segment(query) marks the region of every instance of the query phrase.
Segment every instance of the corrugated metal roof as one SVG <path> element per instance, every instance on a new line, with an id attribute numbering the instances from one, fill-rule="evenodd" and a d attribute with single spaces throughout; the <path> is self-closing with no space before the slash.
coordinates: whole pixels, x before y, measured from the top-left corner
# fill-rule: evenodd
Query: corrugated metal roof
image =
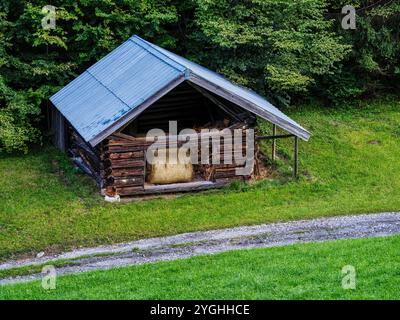
<path id="1" fill-rule="evenodd" d="M 95 145 L 143 111 L 146 107 L 167 92 L 184 80 L 191 81 L 223 97 L 228 99 L 270 121 L 305 140 L 309 138 L 310 134 L 298 124 L 272 105 L 262 97 L 252 91 L 236 85 L 219 75 L 197 64 L 150 43 L 137 36 L 133 36 L 95 64 L 74 80 L 50 98 L 53 103 L 85 140 Z"/>

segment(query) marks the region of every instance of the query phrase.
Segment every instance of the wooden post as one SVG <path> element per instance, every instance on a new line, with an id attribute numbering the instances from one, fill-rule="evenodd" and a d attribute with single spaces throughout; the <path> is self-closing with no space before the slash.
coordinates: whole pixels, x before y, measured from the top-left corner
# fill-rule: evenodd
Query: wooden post
<path id="1" fill-rule="evenodd" d="M 296 135 L 294 138 L 294 177 L 297 178 L 298 176 L 298 138 Z"/>
<path id="2" fill-rule="evenodd" d="M 274 137 L 272 140 L 272 160 L 275 161 L 276 157 L 276 140 Z M 277 125 L 273 124 L 272 131 L 272 135 L 275 136 L 276 134 L 276 126 Z"/>
<path id="3" fill-rule="evenodd" d="M 53 108 L 52 111 L 52 126 L 53 142 L 56 147 L 60 150 L 64 152 L 66 151 L 66 132 L 65 119 L 61 113 L 55 108 Z"/>

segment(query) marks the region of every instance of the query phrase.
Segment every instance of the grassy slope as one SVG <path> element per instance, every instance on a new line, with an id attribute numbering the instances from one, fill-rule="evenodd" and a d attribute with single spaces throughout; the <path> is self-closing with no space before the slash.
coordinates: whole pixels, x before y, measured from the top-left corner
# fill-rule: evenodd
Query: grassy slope
<path id="1" fill-rule="evenodd" d="M 265 181 L 251 187 L 242 187 L 185 196 L 166 200 L 158 199 L 127 204 L 105 204 L 98 195 L 90 179 L 74 174 L 66 159 L 50 147 L 27 155 L 0 156 L 0 260 L 15 254 L 33 251 L 66 249 L 72 246 L 86 246 L 189 231 L 277 221 L 362 212 L 371 212 L 400 209 L 400 106 L 400 102 L 387 102 L 379 104 L 367 105 L 360 109 L 334 111 L 316 110 L 291 111 L 290 115 L 314 134 L 308 143 L 300 142 L 300 170 L 307 174 L 298 181 Z M 283 155 L 291 157 L 291 141 L 281 141 L 277 144 Z M 378 140 L 379 144 L 368 144 L 372 140 Z M 283 163 L 282 168 L 287 172 L 287 164 Z M 58 169 L 60 164 L 64 171 Z"/>
<path id="2" fill-rule="evenodd" d="M 393 237 L 336 241 L 323 243 L 301 244 L 284 247 L 229 252 L 212 256 L 205 256 L 182 260 L 143 265 L 126 268 L 92 272 L 83 274 L 57 278 L 57 288 L 52 291 L 46 291 L 41 288 L 40 282 L 27 283 L 0 287 L 0 299 L 398 299 L 400 295 L 400 258 L 397 251 L 400 246 L 400 236 Z M 344 290 L 341 285 L 343 276 L 341 269 L 347 265 L 354 265 L 356 273 L 356 289 Z"/>

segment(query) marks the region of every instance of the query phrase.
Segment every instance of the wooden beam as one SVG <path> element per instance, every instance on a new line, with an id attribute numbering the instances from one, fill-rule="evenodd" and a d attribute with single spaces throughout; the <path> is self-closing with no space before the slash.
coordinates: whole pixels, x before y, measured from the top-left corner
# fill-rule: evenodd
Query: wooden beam
<path id="1" fill-rule="evenodd" d="M 276 157 L 276 138 L 273 138 L 272 141 L 272 160 L 275 161 Z M 273 124 L 272 131 L 272 135 L 275 136 L 276 136 L 276 126 L 277 125 Z"/>
<path id="2" fill-rule="evenodd" d="M 251 112 L 252 113 L 261 117 L 268 121 L 276 124 L 283 129 L 297 136 L 306 141 L 309 141 L 310 133 L 306 130 L 304 128 L 298 127 L 284 119 L 261 107 L 247 100 L 239 95 L 233 93 L 225 89 L 220 87 L 204 78 L 190 72 L 189 81 L 203 88 L 208 90 L 221 97 Z"/>
<path id="3" fill-rule="evenodd" d="M 295 137 L 294 135 L 290 134 L 286 134 L 284 135 L 280 135 L 264 136 L 256 136 L 255 140 L 266 140 L 282 138 L 286 138 Z"/>
<path id="4" fill-rule="evenodd" d="M 296 135 L 294 138 L 294 177 L 297 178 L 298 178 L 298 138 Z"/>
<path id="5" fill-rule="evenodd" d="M 65 119 L 63 115 L 61 114 L 59 110 L 54 107 L 52 110 L 52 124 L 53 142 L 56 147 L 63 152 L 67 151 L 66 150 L 66 132 Z"/>
<path id="6" fill-rule="evenodd" d="M 226 113 L 235 119 L 240 122 L 244 121 L 221 102 L 205 90 L 194 84 L 189 82 L 189 85 L 199 92 L 205 97 L 211 101 Z"/>

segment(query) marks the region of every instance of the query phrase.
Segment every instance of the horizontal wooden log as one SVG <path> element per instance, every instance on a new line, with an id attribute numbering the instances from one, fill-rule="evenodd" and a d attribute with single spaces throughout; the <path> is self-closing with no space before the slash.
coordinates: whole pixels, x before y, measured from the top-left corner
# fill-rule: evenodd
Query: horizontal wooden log
<path id="1" fill-rule="evenodd" d="M 143 147 L 151 145 L 154 141 L 147 141 L 139 139 L 136 141 L 129 141 L 113 140 L 109 140 L 108 145 L 109 148 L 115 146 L 130 147 L 134 146 Z"/>
<path id="2" fill-rule="evenodd" d="M 220 171 L 231 169 L 234 169 L 238 167 L 240 167 L 242 166 L 236 163 L 229 164 L 225 164 L 221 163 L 223 164 L 217 164 L 213 165 L 214 169 Z"/>
<path id="3" fill-rule="evenodd" d="M 107 159 L 109 160 L 104 160 L 104 166 L 107 167 L 107 166 L 113 168 L 113 169 L 120 168 L 128 168 L 139 167 L 143 167 L 145 166 L 145 162 L 144 160 L 130 159 Z"/>
<path id="4" fill-rule="evenodd" d="M 116 169 L 108 168 L 104 170 L 103 170 L 102 174 L 104 178 L 111 176 L 118 178 L 123 177 L 132 177 L 140 175 L 144 176 L 145 173 L 144 168 L 124 169 Z"/>
<path id="5" fill-rule="evenodd" d="M 107 152 L 103 154 L 103 159 L 109 159 L 113 160 L 118 159 L 144 159 L 144 151 L 136 151 L 134 152 L 116 153 L 111 153 Z"/>
<path id="6" fill-rule="evenodd" d="M 182 192 L 188 192 L 205 190 L 207 189 L 220 188 L 230 182 L 230 180 L 225 181 L 216 182 L 206 181 L 197 181 L 185 183 L 180 183 L 165 185 L 161 185 L 147 186 L 143 188 L 145 189 L 140 190 L 138 189 L 121 191 L 124 193 L 120 196 L 137 196 L 155 194 L 169 193 Z"/>
<path id="7" fill-rule="evenodd" d="M 218 169 L 215 169 L 214 174 L 214 179 L 227 178 L 232 177 L 236 177 L 236 168 L 222 168 Z"/>
<path id="8" fill-rule="evenodd" d="M 116 132 L 110 137 L 110 141 L 111 140 L 115 139 L 113 140 L 130 141 L 135 141 L 135 139 L 134 137 L 123 133 L 117 132 Z"/>
<path id="9" fill-rule="evenodd" d="M 142 176 L 137 176 L 135 177 L 130 177 L 124 178 L 126 177 L 119 178 L 111 177 L 107 179 L 107 185 L 111 185 L 117 187 L 136 186 L 143 186 L 144 182 L 144 177 Z"/>
<path id="10" fill-rule="evenodd" d="M 104 147 L 104 151 L 106 152 L 113 153 L 119 153 L 134 152 L 143 151 L 145 148 L 143 146 L 133 145 L 128 146 L 124 145 L 120 145 L 112 146 L 108 145 Z"/>
<path id="11" fill-rule="evenodd" d="M 143 192 L 144 189 L 143 186 L 133 186 L 131 187 L 116 187 L 116 193 L 120 195 L 120 196 L 124 196 L 135 195 L 135 194 Z"/>

